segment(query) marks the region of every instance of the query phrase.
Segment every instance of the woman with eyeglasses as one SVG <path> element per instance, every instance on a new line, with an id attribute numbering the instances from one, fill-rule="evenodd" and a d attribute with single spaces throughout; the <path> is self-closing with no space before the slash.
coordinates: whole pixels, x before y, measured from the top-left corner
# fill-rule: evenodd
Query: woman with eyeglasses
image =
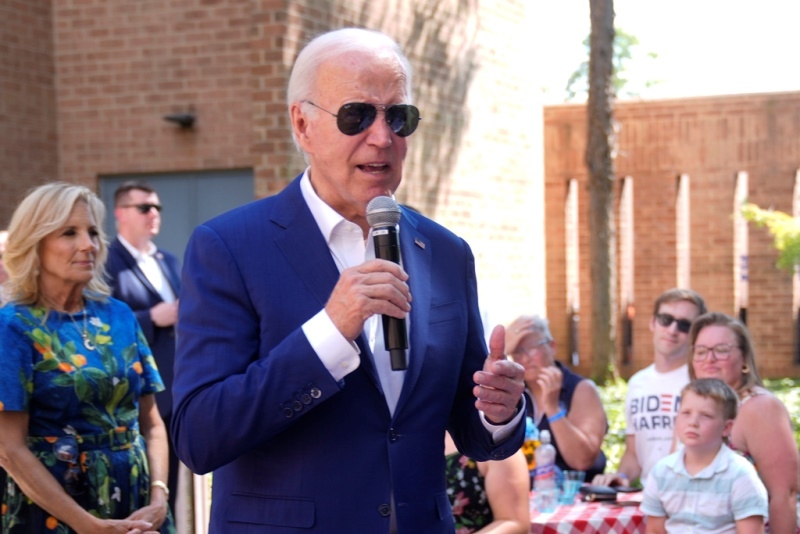
<path id="1" fill-rule="evenodd" d="M 782 402 L 764 387 L 757 370 L 753 345 L 748 330 L 741 322 L 721 313 L 711 312 L 700 316 L 693 323 L 690 331 L 691 361 L 689 372 L 691 378 L 720 378 L 737 392 L 739 399 L 739 411 L 734 423 L 729 440 L 729 446 L 750 459 L 756 467 L 769 495 L 769 531 L 773 533 L 794 533 L 798 531 L 797 507 L 798 477 L 800 472 L 800 461 L 789 414 Z"/>
<path id="2" fill-rule="evenodd" d="M 0 311 L 0 461 L 10 477 L 3 490 L 2 523 L 3 533 L 128 533 L 175 532 L 167 501 L 167 435 L 153 398 L 164 386 L 136 318 L 126 304 L 109 297 L 103 274 L 107 251 L 102 229 L 105 209 L 98 197 L 84 186 L 53 182 L 34 189 L 19 205 L 12 217 L 4 260 L 9 276 L 4 288 L 8 302 Z"/>

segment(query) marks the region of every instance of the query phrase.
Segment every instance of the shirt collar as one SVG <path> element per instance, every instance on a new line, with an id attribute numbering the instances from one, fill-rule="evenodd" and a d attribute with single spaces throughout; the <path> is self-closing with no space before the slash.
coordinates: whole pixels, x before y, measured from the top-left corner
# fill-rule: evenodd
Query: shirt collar
<path id="1" fill-rule="evenodd" d="M 346 219 L 327 204 L 318 196 L 310 182 L 309 172 L 310 168 L 307 168 L 302 176 L 300 184 L 302 195 L 325 239 L 329 244 L 332 232 L 341 222 Z"/>
<path id="2" fill-rule="evenodd" d="M 301 178 L 300 186 L 302 195 L 327 243 L 330 244 L 334 233 L 348 234 L 352 237 L 356 233 L 361 240 L 364 239 L 362 229 L 357 225 L 346 219 L 321 199 L 316 192 L 310 182 L 309 169 L 308 167 Z"/>
<path id="3" fill-rule="evenodd" d="M 694 475 L 689 474 L 685 467 L 685 447 L 681 445 L 676 454 L 670 455 L 664 460 L 668 468 L 676 474 L 692 478 L 711 478 L 717 473 L 724 471 L 729 467 L 730 460 L 726 452 L 730 450 L 724 442 L 720 448 L 717 454 L 710 464 Z"/>
<path id="4" fill-rule="evenodd" d="M 128 251 L 134 258 L 135 260 L 140 261 L 146 259 L 147 256 L 154 257 L 158 249 L 152 241 L 149 242 L 148 250 L 144 253 L 139 250 L 129 243 L 123 236 L 118 234 L 117 237 L 120 242 Z"/>

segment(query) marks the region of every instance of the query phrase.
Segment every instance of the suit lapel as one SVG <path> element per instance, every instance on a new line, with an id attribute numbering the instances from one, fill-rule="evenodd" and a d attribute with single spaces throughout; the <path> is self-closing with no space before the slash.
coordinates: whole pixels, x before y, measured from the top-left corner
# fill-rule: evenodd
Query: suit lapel
<path id="1" fill-rule="evenodd" d="M 173 271 L 170 266 L 165 260 L 162 252 L 159 248 L 155 255 L 155 259 L 167 282 L 170 286 L 176 298 L 179 296 L 179 289 L 180 285 L 178 277 L 179 273 Z"/>
<path id="2" fill-rule="evenodd" d="M 320 307 L 324 307 L 340 275 L 326 243 L 301 193 L 298 180 L 294 180 L 281 194 L 284 200 L 271 221 L 284 229 L 275 239 L 275 243 L 295 272 L 316 299 Z M 366 372 L 377 388 L 381 390 L 380 382 L 374 364 L 374 360 L 368 344 L 364 341 L 363 334 L 355 341 L 360 350 L 361 369 Z"/>
<path id="3" fill-rule="evenodd" d="M 140 282 L 147 290 L 160 299 L 161 299 L 161 296 L 140 268 L 137 262 L 124 245 L 119 240 L 115 240 L 114 245 L 120 253 L 124 261 Z"/>
<path id="4" fill-rule="evenodd" d="M 403 266 L 409 276 L 409 283 L 413 297 L 412 310 L 409 315 L 410 325 L 409 354 L 408 368 L 399 400 L 394 414 L 399 413 L 419 379 L 427 347 L 426 343 L 431 303 L 431 244 L 427 237 L 420 233 L 416 226 L 416 221 L 409 213 L 405 212 L 400 224 L 400 247 Z"/>
<path id="5" fill-rule="evenodd" d="M 310 211 L 302 198 L 297 181 L 291 183 L 281 194 L 286 201 L 280 204 L 276 214 L 272 217 L 272 222 L 285 229 L 275 238 L 275 242 L 300 280 L 304 283 L 321 306 L 325 305 L 339 277 L 339 273 L 323 237 Z"/>

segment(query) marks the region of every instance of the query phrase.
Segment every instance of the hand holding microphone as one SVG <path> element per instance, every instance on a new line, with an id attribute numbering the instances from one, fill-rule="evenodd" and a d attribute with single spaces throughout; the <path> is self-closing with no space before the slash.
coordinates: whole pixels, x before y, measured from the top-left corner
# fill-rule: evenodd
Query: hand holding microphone
<path id="1" fill-rule="evenodd" d="M 385 260 L 400 264 L 400 252 L 397 225 L 400 221 L 401 213 L 399 206 L 392 198 L 385 196 L 379 196 L 372 199 L 367 206 L 366 213 L 367 222 L 372 229 L 376 258 Z M 406 351 L 408 347 L 407 333 L 405 320 L 386 315 L 382 315 L 385 348 L 390 354 L 392 370 L 407 370 L 407 360 Z"/>
<path id="2" fill-rule="evenodd" d="M 346 268 L 342 272 L 325 305 L 325 311 L 335 326 L 347 340 L 353 341 L 361 335 L 366 320 L 376 314 L 401 319 L 410 311 L 412 298 L 407 283 L 408 275 L 399 264 L 381 259 L 374 259 L 361 264 Z"/>

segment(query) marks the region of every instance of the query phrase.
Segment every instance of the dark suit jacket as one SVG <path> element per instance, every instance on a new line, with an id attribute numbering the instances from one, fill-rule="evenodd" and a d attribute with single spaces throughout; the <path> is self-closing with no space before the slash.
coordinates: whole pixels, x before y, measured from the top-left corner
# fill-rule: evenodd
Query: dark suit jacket
<path id="1" fill-rule="evenodd" d="M 160 373 L 166 387 L 165 391 L 156 395 L 156 402 L 163 417 L 169 417 L 172 409 L 172 389 L 175 348 L 175 327 L 158 327 L 151 320 L 149 310 L 158 303 L 163 302 L 162 297 L 145 276 L 130 253 L 119 240 L 115 239 L 110 245 L 108 259 L 106 267 L 109 283 L 113 290 L 112 296 L 128 304 L 134 312 L 154 355 Z M 176 296 L 180 294 L 180 265 L 178 259 L 171 253 L 158 249 L 155 258 Z"/>
<path id="2" fill-rule="evenodd" d="M 404 209 L 401 224 L 401 252 L 413 296 L 408 370 L 394 416 L 390 415 L 367 342 L 359 338 L 360 367 L 336 383 L 310 345 L 300 326 L 323 308 L 340 275 L 322 235 L 302 197 L 298 178 L 279 194 L 235 209 L 196 228 L 186 250 L 173 397 L 175 402 L 171 431 L 180 459 L 197 473 L 214 472 L 211 531 L 216 533 L 261 532 L 388 533 L 391 495 L 394 497 L 399 533 L 453 533 L 454 526 L 444 481 L 444 432 L 449 429 L 460 449 L 477 460 L 505 458 L 521 447 L 525 425 L 518 425 L 512 437 L 496 446 L 481 423 L 474 405 L 472 373 L 482 368 L 487 352 L 478 308 L 473 256 L 466 243 L 432 221 Z"/>

